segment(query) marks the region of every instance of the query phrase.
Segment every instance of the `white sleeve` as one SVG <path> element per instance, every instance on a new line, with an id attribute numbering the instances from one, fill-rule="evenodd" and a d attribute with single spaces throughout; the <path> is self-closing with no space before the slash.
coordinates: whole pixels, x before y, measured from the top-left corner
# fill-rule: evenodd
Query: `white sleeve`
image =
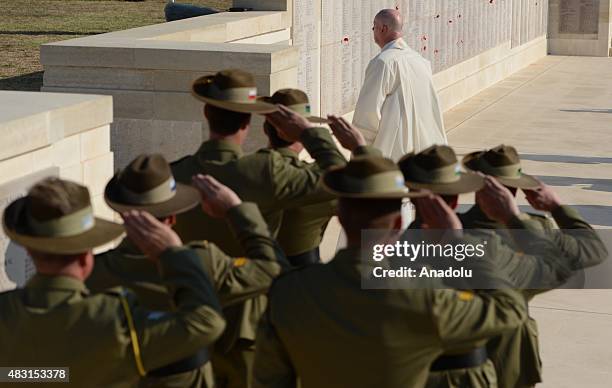
<path id="1" fill-rule="evenodd" d="M 393 75 L 387 63 L 379 59 L 374 59 L 368 66 L 366 70 L 364 82 L 357 102 L 353 118 L 353 124 L 360 129 L 361 129 L 367 141 L 371 144 L 375 139 L 378 132 L 381 119 L 381 111 L 386 98 L 392 89 L 393 83 Z"/>

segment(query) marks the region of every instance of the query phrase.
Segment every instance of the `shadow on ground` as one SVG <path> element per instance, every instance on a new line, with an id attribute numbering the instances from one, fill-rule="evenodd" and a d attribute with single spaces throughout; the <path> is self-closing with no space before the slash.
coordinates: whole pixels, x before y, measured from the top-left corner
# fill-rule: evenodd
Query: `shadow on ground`
<path id="1" fill-rule="evenodd" d="M 571 205 L 571 207 L 577 210 L 587 222 L 593 225 L 597 225 L 607 227 L 612 227 L 612 206 L 588 205 Z M 539 211 L 538 211 L 527 205 L 519 206 L 521 212 L 536 214 L 545 214 Z M 468 211 L 473 206 L 466 204 L 460 204 L 457 210 L 458 213 L 463 213 Z"/>
<path id="2" fill-rule="evenodd" d="M 579 156 L 557 155 L 547 155 L 525 154 L 521 154 L 520 156 L 522 160 L 526 160 L 542 162 L 559 163 L 591 164 L 612 164 L 612 157 L 589 157 Z"/>
<path id="3" fill-rule="evenodd" d="M 43 84 L 43 71 L 38 71 L 14 77 L 11 77 L 0 79 L 0 90 L 7 90 L 30 91 L 40 91 Z"/>
<path id="4" fill-rule="evenodd" d="M 581 187 L 585 190 L 594 191 L 612 192 L 612 179 L 588 178 L 573 177 L 553 176 L 538 176 L 538 178 L 548 185 L 553 186 L 570 187 L 574 186 Z"/>
<path id="5" fill-rule="evenodd" d="M 608 113 L 608 114 L 612 113 L 612 109 L 561 109 L 559 110 L 563 112 L 580 113 Z"/>

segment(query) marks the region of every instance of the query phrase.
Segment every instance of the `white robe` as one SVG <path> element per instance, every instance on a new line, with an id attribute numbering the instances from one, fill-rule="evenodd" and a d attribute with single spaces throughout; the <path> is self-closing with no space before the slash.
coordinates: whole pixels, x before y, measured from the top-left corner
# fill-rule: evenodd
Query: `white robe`
<path id="1" fill-rule="evenodd" d="M 372 59 L 367 68 L 365 78 L 353 116 L 353 124 L 362 130 L 366 139 L 382 151 L 384 155 L 396 161 L 406 154 L 413 151 L 418 152 L 434 144 L 448 144 L 437 94 L 434 87 L 430 62 L 413 50 L 401 38 L 387 44 L 376 57 Z"/>

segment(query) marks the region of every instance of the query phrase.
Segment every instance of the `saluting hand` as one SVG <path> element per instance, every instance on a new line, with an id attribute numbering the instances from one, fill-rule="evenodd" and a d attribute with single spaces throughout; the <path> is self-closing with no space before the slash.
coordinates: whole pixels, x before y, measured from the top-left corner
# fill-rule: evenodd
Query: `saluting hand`
<path id="1" fill-rule="evenodd" d="M 518 206 L 514 197 L 509 190 L 493 177 L 487 176 L 485 178 L 485 186 L 476 193 L 476 202 L 487 217 L 499 223 L 506 224 L 514 217 L 519 215 L 520 213 Z"/>
<path id="2" fill-rule="evenodd" d="M 182 242 L 178 235 L 168 226 L 159 221 L 150 214 L 146 212 L 133 210 L 121 214 L 128 238 L 135 244 L 137 248 L 152 260 L 157 260 L 162 253 L 169 248 L 182 246 Z"/>
<path id="3" fill-rule="evenodd" d="M 367 145 L 366 141 L 360 130 L 351 124 L 347 122 L 344 118 L 333 115 L 328 115 L 329 124 L 333 133 L 343 147 L 353 152 L 357 147 Z"/>
<path id="4" fill-rule="evenodd" d="M 275 112 L 265 115 L 268 122 L 276 128 L 279 133 L 279 136 L 285 140 L 291 142 L 299 141 L 302 134 L 305 130 L 315 126 L 303 116 L 284 106 L 285 105 L 278 105 L 279 110 Z"/>
<path id="5" fill-rule="evenodd" d="M 411 199 L 415 205 L 423 222 L 421 226 L 424 229 L 451 230 L 462 230 L 463 228 L 461 222 L 456 214 L 440 196 L 432 193 L 428 195 Z"/>
<path id="6" fill-rule="evenodd" d="M 527 200 L 534 209 L 548 212 L 552 212 L 556 209 L 561 206 L 561 201 L 558 195 L 553 191 L 551 187 L 538 180 L 540 187 L 530 190 L 523 189 Z"/>
<path id="7" fill-rule="evenodd" d="M 219 182 L 211 176 L 207 175 L 205 176 L 200 174 L 193 177 L 192 180 L 194 186 L 200 193 L 203 202 L 201 202 L 203 211 L 211 217 L 216 218 L 224 218 L 229 210 L 234 207 L 239 206 L 242 202 L 236 193 L 228 187 Z"/>

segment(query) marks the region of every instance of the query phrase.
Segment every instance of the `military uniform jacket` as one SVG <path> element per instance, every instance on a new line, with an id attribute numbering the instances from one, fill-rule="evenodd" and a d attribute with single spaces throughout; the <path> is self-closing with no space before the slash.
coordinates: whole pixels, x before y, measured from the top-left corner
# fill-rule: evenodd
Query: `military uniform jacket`
<path id="1" fill-rule="evenodd" d="M 283 209 L 324 201 L 329 201 L 332 197 L 317 186 L 323 171 L 332 166 L 344 164 L 346 161 L 335 145 L 327 128 L 312 128 L 304 131 L 300 140 L 315 161 L 318 168 L 305 169 L 296 167 L 287 162 L 279 152 L 271 150 L 261 150 L 256 153 L 244 156 L 240 147 L 233 143 L 222 140 L 211 140 L 204 142 L 197 152 L 172 164 L 173 175 L 177 181 L 189 184 L 194 174 L 209 174 L 235 191 L 243 201 L 255 202 L 259 207 L 269 227 L 272 237 L 276 237 L 282 218 Z M 175 228 L 183 240 L 188 241 L 205 239 L 216 244 L 221 250 L 233 256 L 243 256 L 245 253 L 225 222 L 207 216 L 197 208 L 178 217 Z M 254 342 L 257 323 L 266 306 L 265 296 L 250 299 L 241 304 L 225 309 L 224 314 L 229 318 L 227 329 L 214 349 L 223 353 L 228 352 L 239 338 Z"/>
<path id="2" fill-rule="evenodd" d="M 288 256 L 298 255 L 314 249 L 319 246 L 329 220 L 335 215 L 337 202 L 334 198 L 330 200 L 303 206 L 288 208 L 283 213 L 282 223 L 277 238 L 278 242 Z M 318 165 L 300 160 L 298 154 L 289 148 L 279 148 L 275 150 L 284 157 L 287 162 L 299 169 L 318 169 Z M 355 156 L 370 155 L 380 155 L 380 151 L 370 146 L 362 146 L 355 149 L 353 153 Z"/>
<path id="3" fill-rule="evenodd" d="M 210 140 L 204 143 L 196 153 L 172 164 L 172 170 L 176 180 L 190 185 L 193 174 L 209 174 L 236 192 L 242 200 L 256 203 L 261 211 L 273 237 L 276 237 L 281 223 L 283 209 L 294 208 L 307 204 L 330 201 L 332 197 L 317 186 L 322 173 L 331 166 L 344 164 L 346 161 L 335 145 L 328 130 L 324 128 L 312 128 L 304 131 L 301 140 L 307 150 L 315 160 L 315 165 L 306 169 L 288 162 L 283 155 L 274 150 L 264 149 L 244 157 L 239 145 L 223 140 Z M 183 240 L 190 241 L 205 239 L 214 243 L 227 253 L 233 256 L 245 255 L 243 251 L 226 224 L 222 221 L 209 217 L 197 208 L 179 216 L 175 228 Z"/>
<path id="4" fill-rule="evenodd" d="M 329 221 L 336 212 L 337 200 L 331 200 L 312 204 L 288 209 L 284 211 L 282 221 L 277 238 L 280 245 L 288 256 L 298 255 L 314 249 L 318 247 L 322 239 L 326 227 Z M 318 168 L 316 165 L 299 160 L 299 154 L 288 148 L 279 148 L 275 150 L 283 156 L 286 161 L 297 168 L 303 169 L 314 168 Z"/>
<path id="5" fill-rule="evenodd" d="M 270 290 L 268 310 L 262 319 L 257 336 L 254 386 L 258 388 L 295 387 L 298 376 L 303 388 L 372 387 L 400 388 L 424 386 L 431 363 L 448 347 L 465 347 L 472 343 L 515 328 L 526 319 L 526 306 L 521 295 L 509 289 L 471 292 L 426 288 L 407 290 L 365 290 L 361 288 L 361 270 L 369 270 L 366 263 L 361 263 L 359 250 L 341 250 L 329 264 L 315 265 L 289 272 L 277 279 Z"/>
<path id="6" fill-rule="evenodd" d="M 195 252 L 181 247 L 163 252 L 159 262 L 164 283 L 176 306 L 175 312 L 161 313 L 139 306 L 136 296 L 119 288 L 104 294 L 91 295 L 83 283 L 72 277 L 36 275 L 23 288 L 0 294 L 0 332 L 5 334 L 0 336 L 0 366 L 65 366 L 70 368 L 70 383 L 76 387 L 133 387 L 144 373 L 174 362 L 191 355 L 201 348 L 209 346 L 224 330 L 224 322 L 214 290 Z"/>
<path id="7" fill-rule="evenodd" d="M 529 231 L 534 233 L 528 235 L 533 238 L 525 238 L 521 236 L 510 242 L 511 246 L 493 231 L 468 229 L 465 231 L 473 238 L 487 240 L 487 257 L 499 272 L 503 274 L 512 283 L 513 287 L 524 289 L 534 285 L 556 287 L 568 279 L 573 274 L 570 266 L 571 258 L 566 257 L 556 244 L 548 235 L 540 233 L 541 227 L 524 214 L 512 220 L 506 238 L 512 239 L 512 230 L 520 230 L 525 233 Z M 490 360 L 480 366 L 472 368 L 433 372 L 429 376 L 427 388 L 459 388 L 467 386 L 472 388 L 498 387 L 496 374 L 494 365 Z M 457 349 L 450 348 L 443 354 L 450 355 L 466 353 L 471 350 L 463 348 Z M 407 230 L 420 228 L 420 221 L 418 217 Z M 487 339 L 473 344 L 473 349 L 487 345 Z M 503 336 L 510 337 L 516 332 L 506 332 Z M 534 355 L 533 349 L 529 354 Z"/>
<path id="8" fill-rule="evenodd" d="M 234 259 L 219 249 L 215 244 L 204 241 L 191 243 L 186 246 L 196 253 L 212 282 L 218 297 L 223 307 L 266 293 L 273 279 L 280 274 L 282 269 L 289 266 L 284 256 L 277 244 L 270 236 L 268 229 L 256 205 L 247 202 L 228 211 L 228 221 L 248 256 Z M 175 306 L 163 283 L 156 265 L 133 247 L 126 238 L 118 248 L 97 256 L 94 269 L 86 284 L 93 291 L 101 291 L 109 287 L 122 286 L 128 287 L 135 291 L 143 305 L 151 309 L 172 310 Z"/>
<path id="9" fill-rule="evenodd" d="M 488 219 L 478 206 L 474 206 L 467 212 L 459 215 L 465 228 L 493 229 L 498 233 L 499 245 L 508 245 L 510 249 L 499 248 L 499 262 L 508 264 L 504 269 L 515 287 L 523 289 L 524 297 L 529 300 L 538 293 L 545 292 L 546 289 L 531 290 L 527 289 L 535 280 L 540 286 L 545 284 L 552 288 L 560 286 L 571 276 L 574 271 L 601 263 L 607 256 L 606 248 L 592 228 L 575 210 L 568 206 L 561 206 L 552 213 L 555 222 L 562 230 L 556 229 L 554 223 L 546 217 L 533 214 L 523 215 L 522 220 L 517 220 L 507 229 L 502 225 Z M 537 322 L 530 317 L 520 328 L 513 332 L 508 332 L 490 341 L 487 346 L 490 357 L 495 364 L 500 388 L 530 387 L 541 381 L 541 361 L 539 351 Z M 517 246 L 518 239 L 512 238 L 512 229 L 527 229 L 533 231 L 538 230 L 552 242 L 559 252 L 557 257 L 530 256 L 525 246 Z M 522 260 L 515 260 L 510 257 L 512 253 L 522 255 Z"/>

